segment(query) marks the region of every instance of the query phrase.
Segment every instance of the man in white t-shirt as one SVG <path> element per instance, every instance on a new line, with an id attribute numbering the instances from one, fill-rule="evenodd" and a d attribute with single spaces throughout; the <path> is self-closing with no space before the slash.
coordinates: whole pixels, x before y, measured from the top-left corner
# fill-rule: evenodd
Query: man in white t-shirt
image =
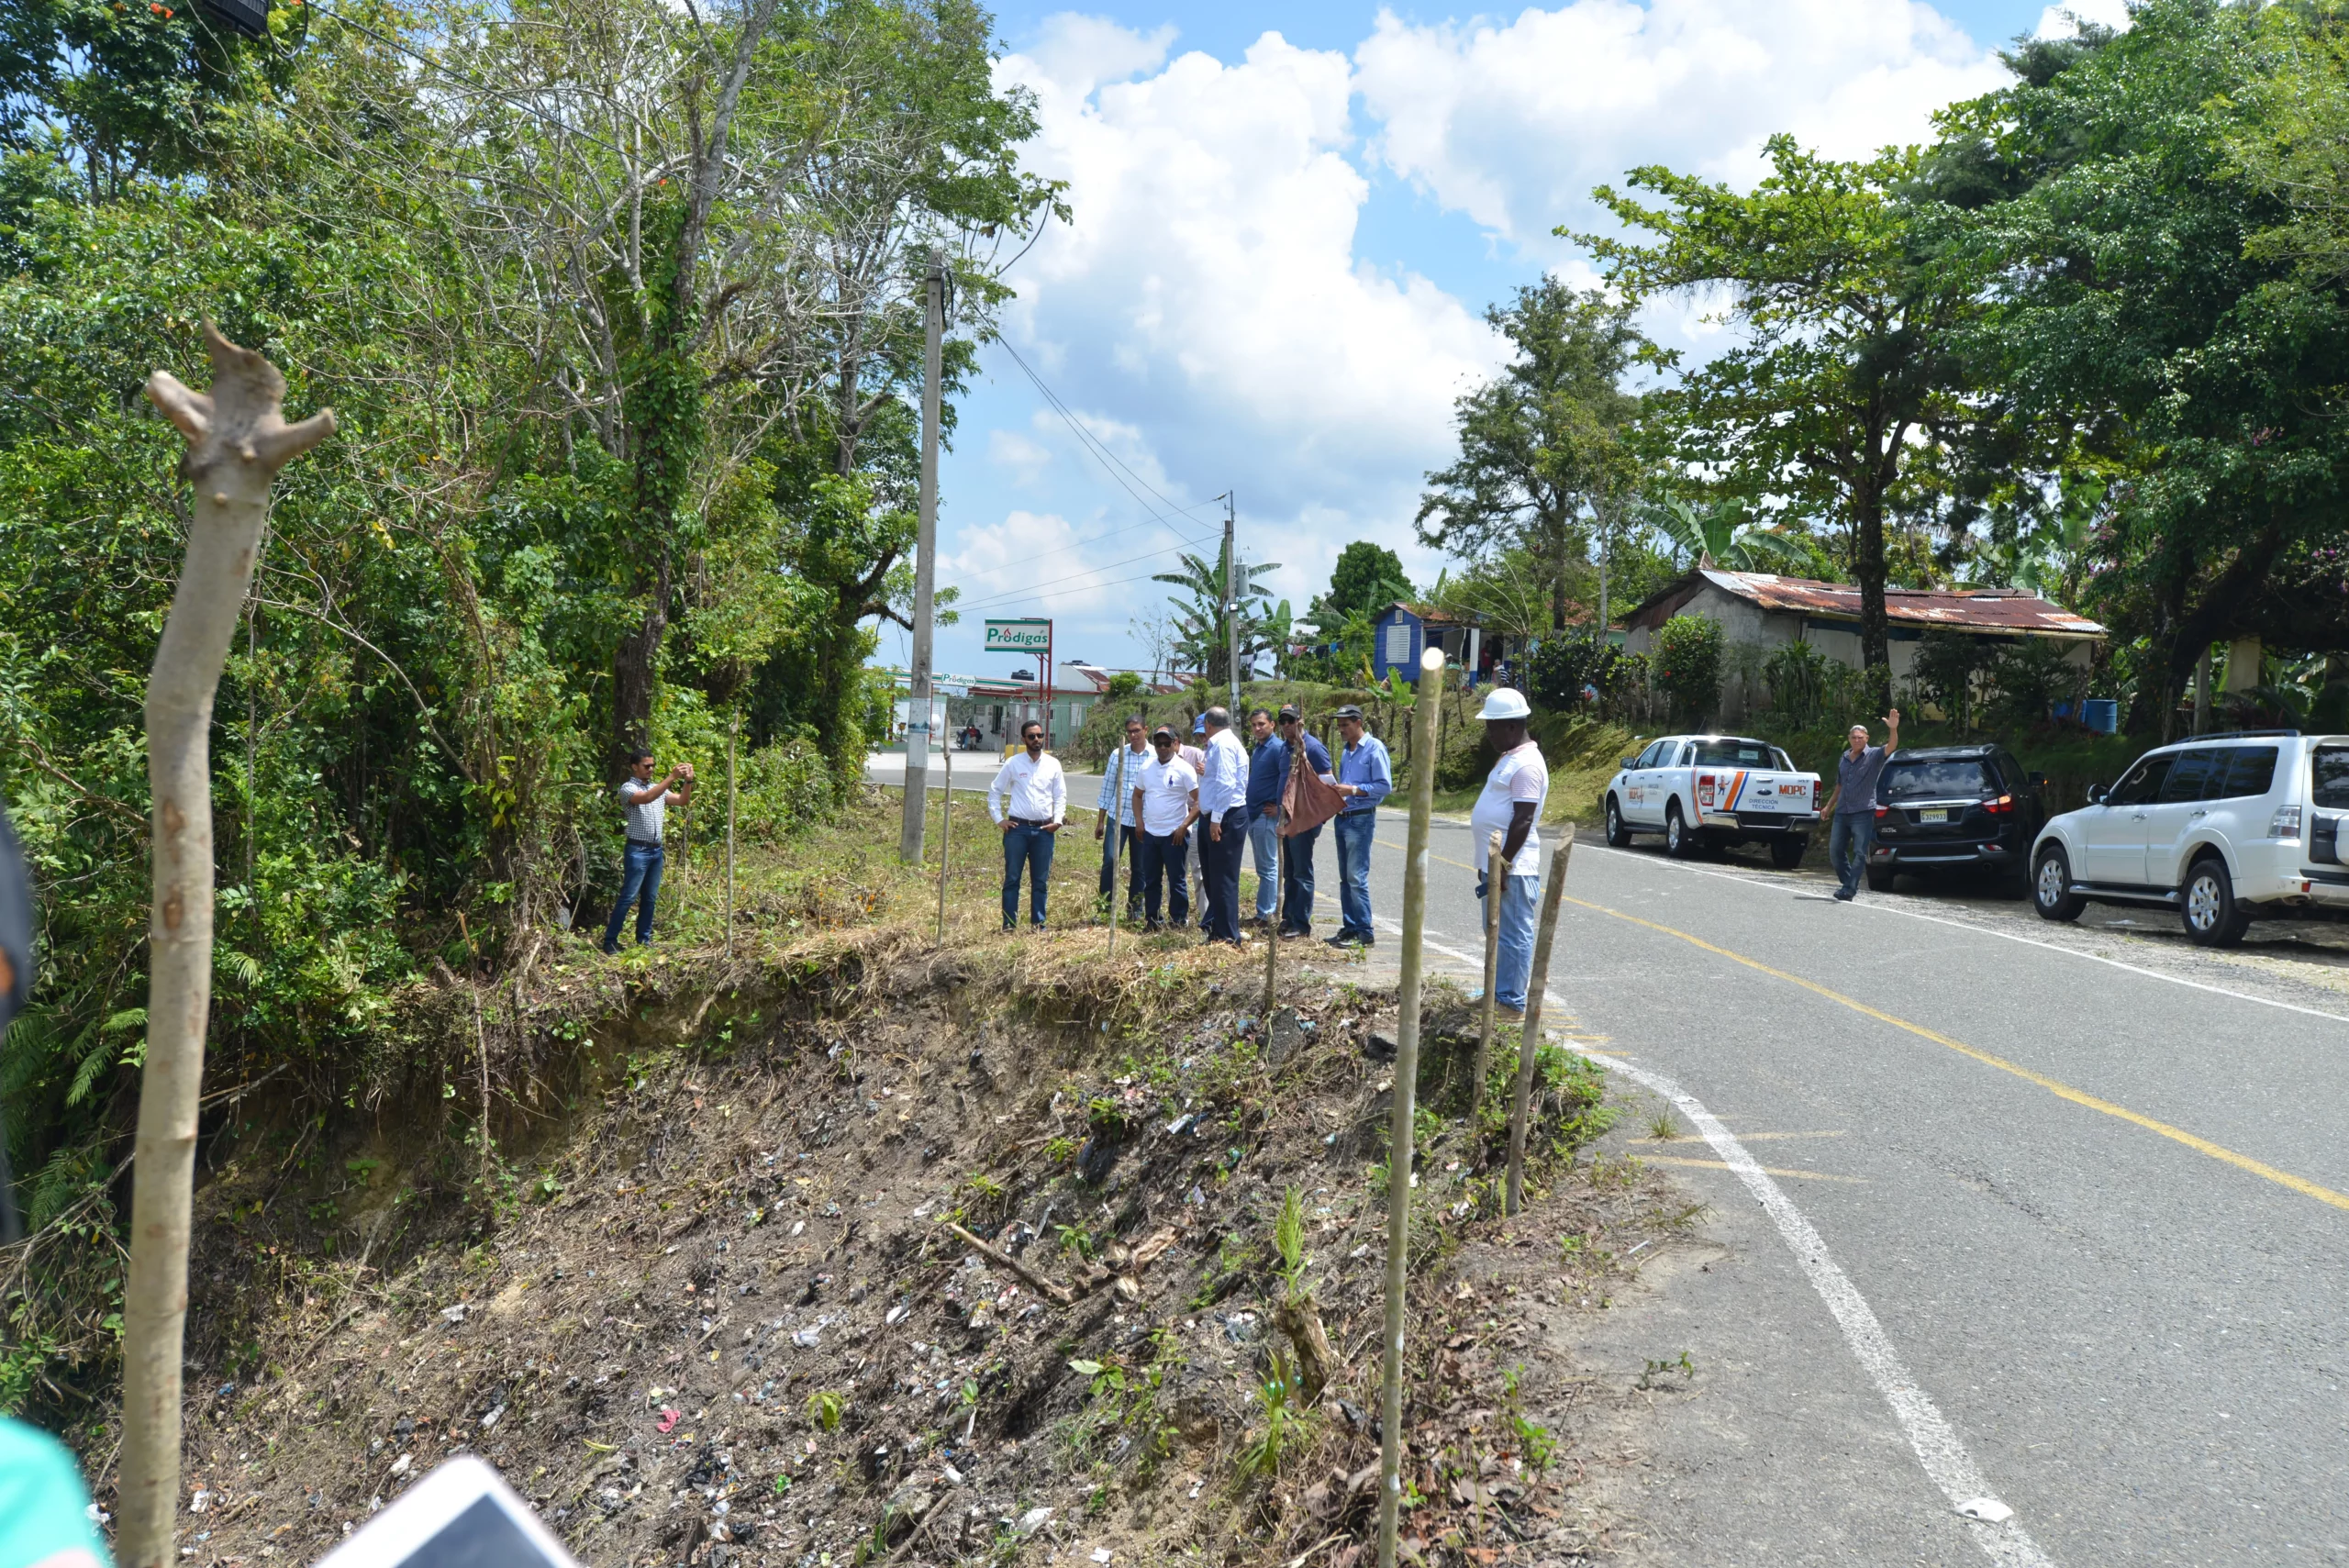
<path id="1" fill-rule="evenodd" d="M 1481 903 L 1497 879 L 1500 902 L 1495 993 L 1497 1011 L 1508 1018 L 1522 1018 L 1531 973 L 1540 871 L 1538 821 L 1550 783 L 1540 748 L 1528 736 L 1529 706 L 1520 692 L 1503 687 L 1493 690 L 1481 710 L 1488 742 L 1498 757 L 1470 817 Z M 1488 867 L 1491 834 L 1505 835 L 1500 867 Z"/>
<path id="2" fill-rule="evenodd" d="M 1141 769 L 1132 795 L 1133 812 L 1140 828 L 1140 872 L 1147 931 L 1161 931 L 1162 883 L 1165 884 L 1167 909 L 1177 928 L 1186 923 L 1190 904 L 1185 872 L 1191 829 L 1197 817 L 1198 774 L 1179 752 L 1173 728 L 1162 725 L 1152 737 L 1155 757 Z"/>

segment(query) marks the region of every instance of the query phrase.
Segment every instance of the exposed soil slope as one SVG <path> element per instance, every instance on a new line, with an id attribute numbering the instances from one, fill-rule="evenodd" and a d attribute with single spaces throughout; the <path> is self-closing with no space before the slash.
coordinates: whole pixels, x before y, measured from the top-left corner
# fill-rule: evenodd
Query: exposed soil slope
<path id="1" fill-rule="evenodd" d="M 310 1559 L 450 1453 L 475 1449 L 499 1466 L 589 1564 L 761 1564 L 1373 1560 L 1381 1278 L 1392 999 L 1314 973 L 1283 984 L 1296 1007 L 1255 1018 L 1260 974 L 1196 949 L 1081 962 L 1022 938 L 920 957 L 885 943 L 750 971 L 652 967 L 581 983 L 565 1020 L 559 986 L 534 1022 L 574 1055 L 543 1067 L 579 1084 L 569 1117 L 542 1123 L 536 1171 L 512 1174 L 494 1223 L 424 1196 L 439 1167 L 387 1132 L 344 1162 L 365 1176 L 337 1207 L 304 1212 L 276 1190 L 267 1161 L 232 1168 L 200 1197 L 212 1221 L 198 1272 L 185 1545 L 200 1568 Z M 1661 1185 L 1633 1164 L 1570 1160 L 1605 1123 L 1598 1074 L 1552 1048 L 1542 1076 L 1540 1199 L 1514 1221 L 1497 1218 L 1495 1123 L 1466 1129 L 1467 1010 L 1440 1000 L 1429 1016 L 1414 1261 L 1407 1537 L 1422 1561 L 1563 1562 L 1601 1551 L 1607 1520 L 1582 1483 L 1572 1414 L 1588 1382 L 1542 1360 L 1529 1315 L 1597 1310 L 1616 1284 L 1615 1257 L 1668 1223 Z M 338 1237 L 341 1261 L 288 1260 Z M 1301 1236 L 1276 1235 L 1289 1193 Z"/>

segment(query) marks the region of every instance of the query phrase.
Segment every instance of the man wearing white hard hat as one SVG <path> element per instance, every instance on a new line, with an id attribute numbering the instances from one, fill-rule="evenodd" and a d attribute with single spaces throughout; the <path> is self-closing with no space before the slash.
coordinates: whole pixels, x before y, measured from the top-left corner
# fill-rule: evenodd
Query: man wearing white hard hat
<path id="1" fill-rule="evenodd" d="M 1491 691 L 1480 712 L 1488 742 L 1498 757 L 1471 815 L 1480 903 L 1488 895 L 1501 898 L 1494 998 L 1499 1014 L 1521 1018 L 1531 967 L 1540 870 L 1538 820 L 1549 785 L 1546 762 L 1528 734 L 1529 705 L 1520 691 L 1501 686 Z M 1505 835 L 1499 867 L 1489 866 L 1490 838 L 1496 831 Z"/>

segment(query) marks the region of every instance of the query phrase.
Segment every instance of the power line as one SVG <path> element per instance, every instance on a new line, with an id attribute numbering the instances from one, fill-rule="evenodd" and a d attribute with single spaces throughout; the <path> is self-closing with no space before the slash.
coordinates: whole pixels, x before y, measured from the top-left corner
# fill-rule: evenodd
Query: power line
<path id="1" fill-rule="evenodd" d="M 1163 523 L 1168 520 L 1151 506 L 1123 476 L 1129 475 L 1177 516 L 1197 508 L 1180 508 L 1109 450 L 1007 340 L 998 339 L 1002 346 L 1085 447 L 1114 479 L 1144 510 Z"/>

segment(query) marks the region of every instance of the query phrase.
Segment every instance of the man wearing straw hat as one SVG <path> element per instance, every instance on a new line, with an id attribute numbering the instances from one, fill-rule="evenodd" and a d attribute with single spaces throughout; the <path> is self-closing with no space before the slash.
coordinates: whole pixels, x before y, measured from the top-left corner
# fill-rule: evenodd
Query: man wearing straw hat
<path id="1" fill-rule="evenodd" d="M 1506 1018 L 1522 1018 L 1531 974 L 1540 872 L 1538 819 L 1549 785 L 1547 767 L 1537 744 L 1528 737 L 1529 705 L 1520 691 L 1497 686 L 1480 710 L 1488 743 L 1498 758 L 1470 816 L 1480 903 L 1490 921 L 1488 895 L 1500 898 L 1497 962 L 1494 985 L 1496 1011 Z M 1499 866 L 1489 865 L 1491 836 L 1498 831 L 1504 838 Z"/>

